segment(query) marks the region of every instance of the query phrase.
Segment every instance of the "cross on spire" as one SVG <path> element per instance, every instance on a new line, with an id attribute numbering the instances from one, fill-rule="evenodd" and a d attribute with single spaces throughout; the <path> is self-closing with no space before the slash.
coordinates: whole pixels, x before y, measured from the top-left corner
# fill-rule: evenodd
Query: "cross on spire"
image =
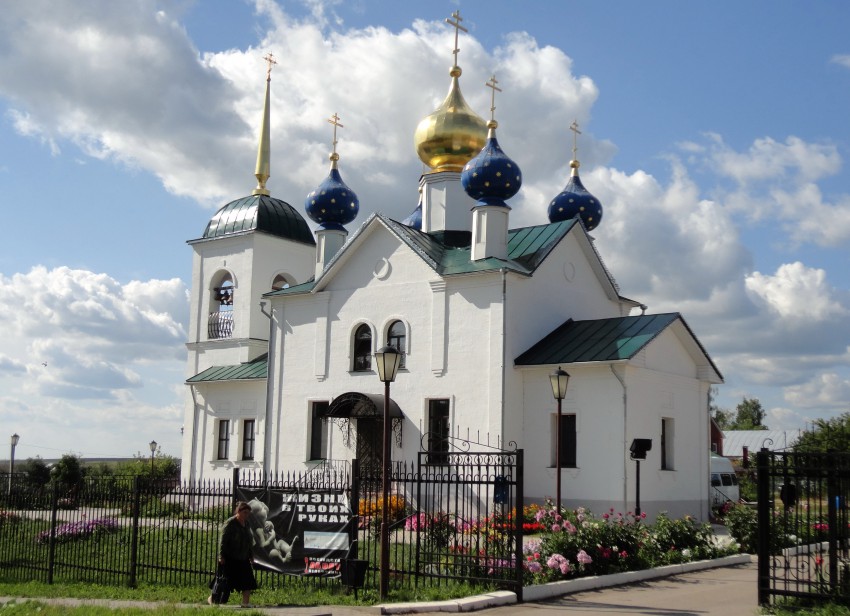
<path id="1" fill-rule="evenodd" d="M 341 128 L 345 127 L 339 122 L 340 119 L 336 112 L 335 112 L 333 116 L 327 120 L 331 124 L 334 126 L 333 131 L 333 140 L 332 144 L 333 150 L 333 154 L 336 154 L 337 136 L 337 127 Z"/>
<path id="2" fill-rule="evenodd" d="M 468 28 L 463 27 L 460 22 L 464 20 L 460 15 L 460 11 L 458 10 L 451 14 L 451 18 L 445 18 L 446 23 L 447 23 L 455 28 L 455 37 L 453 53 L 454 57 L 454 65 L 457 66 L 458 62 L 457 58 L 459 51 L 458 43 L 459 35 L 459 31 L 468 32 Z"/>
<path id="3" fill-rule="evenodd" d="M 265 55 L 263 59 L 268 63 L 267 74 L 267 80 L 270 80 L 270 77 L 273 65 L 277 64 L 277 62 L 274 58 L 273 54 L 270 52 Z"/>
<path id="4" fill-rule="evenodd" d="M 495 108 L 495 95 L 497 91 L 502 93 L 502 89 L 496 86 L 498 82 L 496 79 L 495 74 L 493 74 L 489 81 L 485 82 L 485 86 L 492 88 L 491 97 L 491 105 L 490 109 L 491 113 L 491 121 L 495 119 L 494 116 Z"/>
<path id="5" fill-rule="evenodd" d="M 570 130 L 574 132 L 573 158 L 573 159 L 577 159 L 577 135 L 582 134 L 580 130 L 576 120 L 575 119 L 569 127 Z"/>

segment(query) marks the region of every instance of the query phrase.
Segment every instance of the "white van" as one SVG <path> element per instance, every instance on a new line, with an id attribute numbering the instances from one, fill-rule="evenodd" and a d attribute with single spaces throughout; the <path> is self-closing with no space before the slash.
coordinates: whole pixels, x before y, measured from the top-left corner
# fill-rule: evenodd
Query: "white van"
<path id="1" fill-rule="evenodd" d="M 710 475 L 709 500 L 712 507 L 717 507 L 723 505 L 726 501 L 738 502 L 740 498 L 740 492 L 736 474 L 732 463 L 725 457 L 712 453 L 710 457 Z"/>

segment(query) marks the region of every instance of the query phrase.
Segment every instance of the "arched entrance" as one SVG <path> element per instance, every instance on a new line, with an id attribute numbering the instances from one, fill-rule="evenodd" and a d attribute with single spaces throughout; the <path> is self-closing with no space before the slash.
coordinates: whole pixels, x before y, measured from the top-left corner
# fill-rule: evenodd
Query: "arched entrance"
<path id="1" fill-rule="evenodd" d="M 346 392 L 333 400 L 329 407 L 327 417 L 342 430 L 346 447 L 351 447 L 351 419 L 355 420 L 355 454 L 362 468 L 381 469 L 384 401 L 384 396 L 380 394 L 370 394 L 359 392 Z M 401 427 L 404 416 L 396 402 L 390 399 L 389 404 L 391 423 L 397 446 L 401 446 Z"/>

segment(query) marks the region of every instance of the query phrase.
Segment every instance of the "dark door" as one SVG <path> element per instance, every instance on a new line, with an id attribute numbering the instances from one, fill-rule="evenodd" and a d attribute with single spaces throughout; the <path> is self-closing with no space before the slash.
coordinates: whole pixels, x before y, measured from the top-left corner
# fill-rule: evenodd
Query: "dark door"
<path id="1" fill-rule="evenodd" d="M 357 445 L 356 456 L 360 463 L 360 467 L 364 469 L 368 468 L 373 469 L 379 472 L 381 468 L 382 452 L 382 440 L 383 426 L 381 421 L 376 419 L 362 418 L 357 418 Z"/>

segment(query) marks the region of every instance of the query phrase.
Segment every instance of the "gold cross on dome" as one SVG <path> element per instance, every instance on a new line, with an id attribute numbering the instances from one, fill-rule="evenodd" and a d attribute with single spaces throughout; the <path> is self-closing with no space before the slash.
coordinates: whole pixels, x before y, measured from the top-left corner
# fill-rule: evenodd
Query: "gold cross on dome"
<path id="1" fill-rule="evenodd" d="M 339 122 L 340 119 L 336 112 L 331 118 L 330 117 L 327 121 L 334 126 L 333 131 L 333 140 L 332 145 L 333 149 L 333 153 L 336 153 L 337 137 L 337 127 L 341 128 L 345 127 Z"/>
<path id="2" fill-rule="evenodd" d="M 273 56 L 270 52 L 265 55 L 263 59 L 268 63 L 267 75 L 267 79 L 270 79 L 271 72 L 272 70 L 272 66 L 277 63 Z"/>
<path id="3" fill-rule="evenodd" d="M 575 160 L 577 157 L 577 135 L 582 134 L 580 130 L 576 120 L 575 119 L 569 127 L 574 133 L 573 157 Z"/>
<path id="4" fill-rule="evenodd" d="M 458 10 L 451 14 L 451 18 L 445 18 L 446 23 L 447 23 L 455 28 L 455 37 L 453 53 L 454 57 L 454 66 L 458 65 L 457 57 L 459 52 L 458 42 L 459 36 L 459 31 L 469 32 L 467 28 L 463 27 L 460 23 L 463 19 L 460 15 L 460 11 Z"/>
<path id="5" fill-rule="evenodd" d="M 498 82 L 496 79 L 495 74 L 493 74 L 488 82 L 485 82 L 485 86 L 492 88 L 491 97 L 491 120 L 494 120 L 495 104 L 495 95 L 497 91 L 502 93 L 502 89 L 496 86 Z"/>

